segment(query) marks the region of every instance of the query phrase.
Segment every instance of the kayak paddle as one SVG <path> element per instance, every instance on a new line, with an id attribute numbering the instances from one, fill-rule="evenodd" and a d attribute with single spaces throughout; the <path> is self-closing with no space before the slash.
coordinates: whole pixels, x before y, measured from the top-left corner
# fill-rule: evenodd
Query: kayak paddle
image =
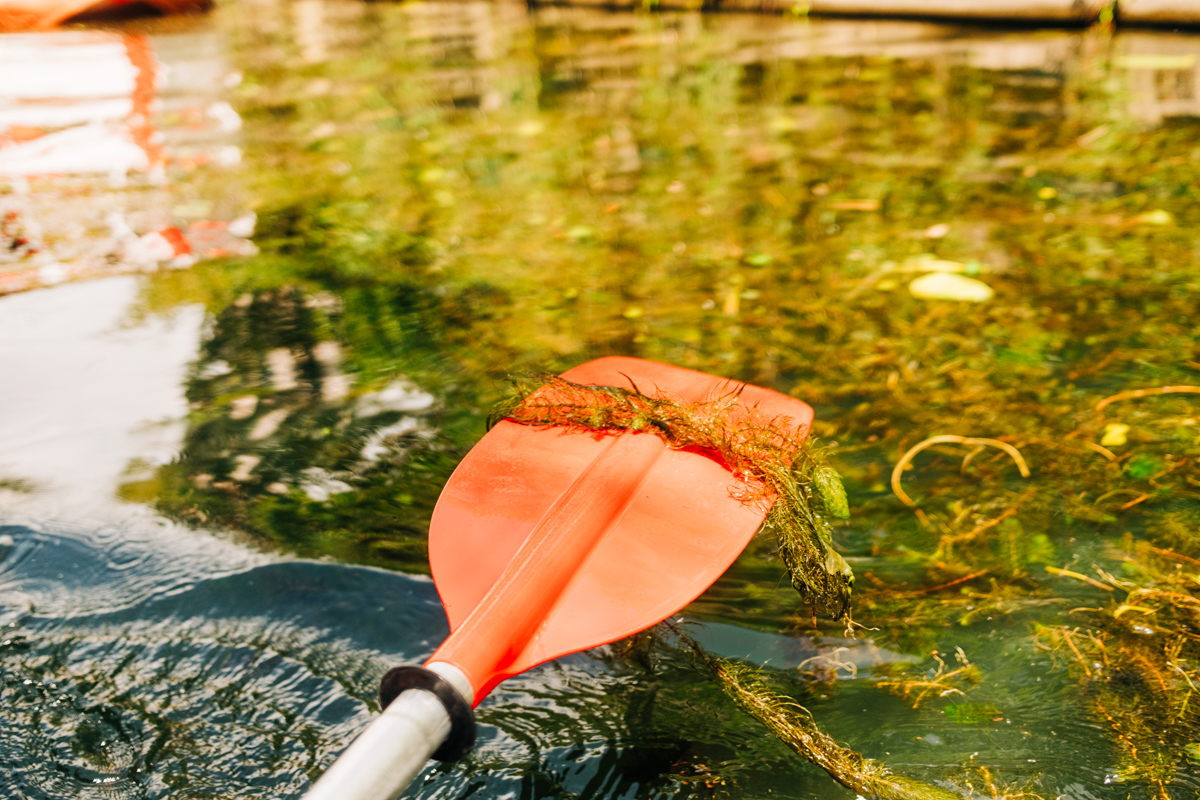
<path id="1" fill-rule="evenodd" d="M 425 665 L 392 668 L 383 678 L 380 693 L 382 711 L 310 790 L 305 800 L 393 800 L 432 757 L 450 762 L 468 754 L 475 740 L 473 709 L 502 681 L 549 660 L 625 638 L 661 622 L 699 596 L 733 563 L 764 520 L 770 503 L 745 503 L 738 496 L 744 485 L 714 454 L 670 447 L 655 433 L 630 430 L 601 432 L 525 425 L 506 420 L 496 424 L 466 456 L 445 485 L 430 522 L 429 549 L 432 574 L 450 622 L 451 634 Z M 762 419 L 786 418 L 797 440 L 806 437 L 814 414 L 807 404 L 779 393 L 690 370 L 632 358 L 608 356 L 564 372 L 561 378 L 585 386 L 627 386 L 686 405 L 736 395 L 739 408 L 755 408 Z"/>

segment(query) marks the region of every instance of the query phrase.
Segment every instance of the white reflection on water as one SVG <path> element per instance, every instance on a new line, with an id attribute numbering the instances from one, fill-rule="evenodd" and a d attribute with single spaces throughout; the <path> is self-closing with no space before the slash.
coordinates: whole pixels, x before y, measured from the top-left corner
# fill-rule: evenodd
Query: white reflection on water
<path id="1" fill-rule="evenodd" d="M 68 576 L 13 582 L 10 571 L 21 550 L 7 555 L 1 583 L 4 612 L 18 616 L 32 606 L 42 613 L 66 616 L 116 607 L 211 576 L 248 568 L 274 559 L 203 531 L 193 531 L 163 520 L 146 508 L 118 501 L 115 492 L 131 462 L 151 467 L 173 459 L 182 439 L 187 408 L 183 390 L 185 372 L 198 347 L 204 310 L 198 306 L 182 306 L 169 315 L 132 323 L 127 317 L 138 290 L 138 277 L 119 277 L 0 298 L 0 482 L 1 524 L 23 525 L 45 533 L 50 547 L 73 542 L 91 553 L 64 565 Z"/>
<path id="2" fill-rule="evenodd" d="M 186 404 L 183 388 L 186 367 L 197 351 L 204 311 L 200 306 L 181 306 L 169 317 L 153 317 L 133 325 L 124 322 L 138 289 L 137 277 L 119 277 L 0 298 L 0 375 L 4 375 L 0 399 L 0 478 L 24 480 L 38 489 L 26 498 L 12 492 L 5 494 L 6 506 L 97 515 L 114 506 L 114 492 L 126 467 L 134 459 L 159 465 L 172 458 L 182 438 Z"/>

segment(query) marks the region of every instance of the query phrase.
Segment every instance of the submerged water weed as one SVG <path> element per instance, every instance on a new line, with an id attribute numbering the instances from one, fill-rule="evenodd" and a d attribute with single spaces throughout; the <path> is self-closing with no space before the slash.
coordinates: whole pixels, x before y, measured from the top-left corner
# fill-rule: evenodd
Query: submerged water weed
<path id="1" fill-rule="evenodd" d="M 1009 455 L 1017 465 L 1023 477 L 1029 477 L 1030 473 L 1025 461 L 1017 449 L 1006 443 L 995 439 L 963 437 L 956 435 L 940 435 L 926 439 L 909 449 L 898 461 L 891 476 L 891 486 L 897 497 L 908 506 L 915 507 L 916 503 L 902 490 L 901 479 L 904 470 L 914 456 L 925 448 L 942 443 L 957 443 L 971 446 L 975 448 L 965 456 L 963 462 L 963 471 L 972 458 L 989 446 L 996 447 Z"/>
<path id="2" fill-rule="evenodd" d="M 912 699 L 914 709 L 918 708 L 922 701 L 931 696 L 942 697 L 966 694 L 958 685 L 969 686 L 977 685 L 981 680 L 980 670 L 970 662 L 962 649 L 957 647 L 955 657 L 960 666 L 947 672 L 945 660 L 935 651 L 933 657 L 938 665 L 934 673 L 923 678 L 908 678 L 904 673 L 909 664 L 901 663 L 892 665 L 897 677 L 880 681 L 877 685 L 890 690 L 907 700 Z"/>
<path id="3" fill-rule="evenodd" d="M 1107 782 L 1145 782 L 1159 798 L 1167 798 L 1177 771 L 1189 761 L 1200 722 L 1200 698 L 1196 697 L 1200 677 L 1200 560 L 1128 537 L 1121 557 L 1124 577 L 1117 577 L 1096 566 L 1096 578 L 1059 569 L 1058 573 L 1106 590 L 1113 596 L 1110 603 L 1102 607 L 1081 607 L 1072 612 L 1085 624 L 1041 628 L 1038 633 L 1038 644 L 1066 657 L 1095 713 L 1109 725 L 1121 758 Z"/>
<path id="4" fill-rule="evenodd" d="M 809 711 L 793 699 L 771 688 L 765 673 L 747 664 L 713 657 L 682 631 L 668 623 L 667 627 L 686 647 L 695 665 L 719 686 L 722 690 L 741 710 L 760 722 L 777 738 L 802 757 L 821 768 L 839 783 L 863 796 L 894 800 L 953 800 L 958 794 L 894 773 L 882 763 L 842 746 L 818 727 Z M 1004 796 L 996 792 L 993 797 Z"/>
<path id="5" fill-rule="evenodd" d="M 761 722 L 778 738 L 799 754 L 823 769 L 842 785 L 864 795 L 892 800 L 948 800 L 957 796 L 945 790 L 894 774 L 884 765 L 842 746 L 818 729 L 805 709 L 784 696 L 771 692 L 758 671 L 748 665 L 722 660 L 710 660 L 709 667 L 713 677 L 740 708 Z"/>
<path id="6" fill-rule="evenodd" d="M 650 396 L 635 388 L 580 385 L 557 376 L 545 374 L 518 381 L 516 394 L 493 410 L 490 423 L 505 419 L 532 426 L 555 426 L 594 431 L 638 431 L 654 433 L 674 449 L 699 450 L 716 455 L 743 484 L 736 497 L 746 503 L 771 505 L 761 528 L 774 534 L 793 585 L 805 601 L 821 608 L 835 618 L 848 616 L 853 580 L 851 568 L 834 548 L 829 516 L 849 517 L 847 498 L 836 472 L 825 461 L 820 450 L 808 444 L 807 429 L 798 429 L 787 417 L 767 418 L 755 408 L 741 403 L 736 383 L 728 392 L 689 404 L 664 396 Z"/>

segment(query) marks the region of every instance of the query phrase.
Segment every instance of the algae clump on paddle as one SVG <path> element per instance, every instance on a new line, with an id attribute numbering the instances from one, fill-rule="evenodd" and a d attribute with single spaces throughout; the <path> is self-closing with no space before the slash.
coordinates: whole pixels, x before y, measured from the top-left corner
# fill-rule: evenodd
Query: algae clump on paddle
<path id="1" fill-rule="evenodd" d="M 849 517 L 847 496 L 836 471 L 826 463 L 819 449 L 809 443 L 807 428 L 799 428 L 787 417 L 768 418 L 756 408 L 741 403 L 736 388 L 695 403 L 684 403 L 666 396 L 651 396 L 634 388 L 580 385 L 555 375 L 538 375 L 517 381 L 514 396 L 498 405 L 489 418 L 490 425 L 502 419 L 533 426 L 556 426 L 594 431 L 640 431 L 656 434 L 672 449 L 699 449 L 717 456 L 741 482 L 735 496 L 744 503 L 770 505 L 761 529 L 773 533 L 794 587 L 805 601 L 838 618 L 848 616 L 854 576 L 848 564 L 834 548 L 831 517 Z"/>

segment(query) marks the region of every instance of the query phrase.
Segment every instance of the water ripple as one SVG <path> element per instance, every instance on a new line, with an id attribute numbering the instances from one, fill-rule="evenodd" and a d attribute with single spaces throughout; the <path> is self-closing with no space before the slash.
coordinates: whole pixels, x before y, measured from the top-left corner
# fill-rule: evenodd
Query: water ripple
<path id="1" fill-rule="evenodd" d="M 111 557 L 113 539 L 65 526 L 3 526 L 0 554 L 0 606 L 8 610 L 0 636 L 0 769 L 19 796 L 48 800 L 83 798 L 117 800 L 168 795 L 262 797 L 298 796 L 373 714 L 375 686 L 388 665 L 424 658 L 448 631 L 432 582 L 373 569 L 295 560 L 261 564 L 230 572 L 245 559 L 226 561 L 125 540 L 120 558 Z"/>
<path id="2" fill-rule="evenodd" d="M 391 665 L 426 658 L 448 631 L 432 582 L 375 569 L 264 556 L 196 532 L 142 519 L 119 532 L 46 522 L 0 526 L 0 715 L 0 771 L 15 797 L 42 800 L 183 797 L 298 798 L 376 711 L 374 695 L 381 673 Z M 658 650 L 645 668 L 600 652 L 568 656 L 506 681 L 478 708 L 479 746 L 464 762 L 427 767 L 409 793 L 415 797 L 708 797 L 732 785 L 749 796 L 836 797 L 844 794 L 733 706 L 685 661 Z M 1071 690 L 1064 676 L 1049 672 L 1038 653 L 1010 652 L 995 676 L 1007 689 L 993 697 L 977 697 L 1002 708 L 1004 720 L 981 725 L 951 725 L 935 705 L 917 710 L 862 679 L 812 685 L 776 674 L 834 736 L 910 775 L 936 781 L 959 775 L 971 754 L 1014 779 L 1049 780 L 1042 788 L 1097 784 L 1078 754 L 1095 751 L 1103 737 L 1090 720 L 1056 717 L 1049 726 L 1038 698 Z M 715 651 L 792 668 L 837 642 L 790 639 L 713 624 L 694 629 Z M 871 663 L 892 655 L 872 649 Z"/>

